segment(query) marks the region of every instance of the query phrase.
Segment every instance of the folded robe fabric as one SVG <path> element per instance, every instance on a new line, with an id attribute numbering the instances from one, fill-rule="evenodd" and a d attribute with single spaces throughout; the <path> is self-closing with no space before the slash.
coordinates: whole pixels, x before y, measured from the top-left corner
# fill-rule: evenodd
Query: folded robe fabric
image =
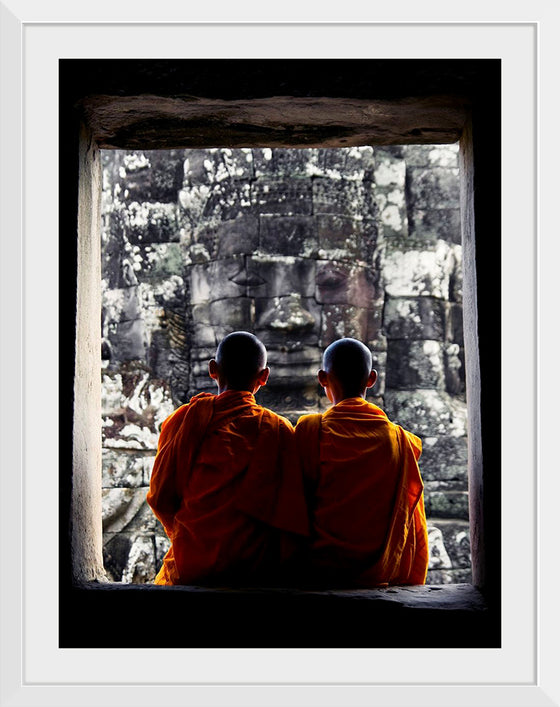
<path id="1" fill-rule="evenodd" d="M 158 584 L 172 584 L 257 582 L 272 571 L 274 563 L 283 561 L 278 549 L 279 535 L 308 535 L 308 518 L 299 461 L 296 452 L 293 428 L 287 420 L 258 405 L 251 393 L 243 391 L 226 391 L 218 396 L 202 392 L 173 413 L 162 425 L 147 501 L 173 543 L 154 582 Z"/>
<path id="2" fill-rule="evenodd" d="M 311 578 L 341 585 L 368 587 L 396 584 L 425 584 L 428 564 L 428 544 L 422 481 L 417 463 L 421 453 L 421 440 L 389 420 L 381 409 L 361 398 L 349 398 L 335 405 L 322 415 L 301 416 L 296 426 L 296 438 L 302 461 L 311 516 Z"/>

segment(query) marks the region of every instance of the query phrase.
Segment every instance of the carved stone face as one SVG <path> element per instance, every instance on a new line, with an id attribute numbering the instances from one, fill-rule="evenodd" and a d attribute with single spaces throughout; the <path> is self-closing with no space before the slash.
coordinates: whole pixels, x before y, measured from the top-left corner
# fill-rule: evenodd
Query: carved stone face
<path id="1" fill-rule="evenodd" d="M 373 264 L 372 238 L 367 243 L 361 232 L 349 233 L 347 223 L 343 239 L 338 231 L 332 231 L 330 242 L 324 232 L 319 240 L 313 218 L 267 220 L 265 230 L 253 217 L 240 218 L 221 224 L 221 230 L 198 240 L 190 249 L 187 280 L 190 286 L 192 328 L 191 363 L 193 390 L 212 389 L 214 384 L 207 378 L 207 362 L 214 354 L 217 343 L 232 330 L 246 330 L 255 333 L 266 345 L 271 373 L 267 386 L 257 393 L 259 402 L 289 416 L 316 409 L 322 399 L 316 380 L 324 348 L 334 340 L 343 336 L 351 336 L 367 343 L 376 336 L 376 279 Z M 356 221 L 357 227 L 363 229 L 363 223 Z"/>

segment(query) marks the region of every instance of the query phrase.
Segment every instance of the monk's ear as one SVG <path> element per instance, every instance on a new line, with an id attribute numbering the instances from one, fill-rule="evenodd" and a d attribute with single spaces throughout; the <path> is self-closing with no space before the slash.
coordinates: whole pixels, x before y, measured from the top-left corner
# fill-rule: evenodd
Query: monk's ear
<path id="1" fill-rule="evenodd" d="M 374 386 L 377 380 L 378 376 L 376 369 L 372 369 L 368 377 L 366 388 L 370 388 Z"/>
<path id="2" fill-rule="evenodd" d="M 327 372 L 322 369 L 318 371 L 318 375 L 317 376 L 319 383 L 323 388 L 327 386 L 328 384 L 328 376 Z"/>
<path id="3" fill-rule="evenodd" d="M 265 386 L 269 377 L 270 371 L 269 367 L 265 367 L 258 375 L 257 377 L 257 381 L 259 386 Z"/>
<path id="4" fill-rule="evenodd" d="M 218 365 L 215 359 L 211 359 L 208 365 L 209 375 L 212 379 L 217 380 L 219 371 L 218 369 Z"/>

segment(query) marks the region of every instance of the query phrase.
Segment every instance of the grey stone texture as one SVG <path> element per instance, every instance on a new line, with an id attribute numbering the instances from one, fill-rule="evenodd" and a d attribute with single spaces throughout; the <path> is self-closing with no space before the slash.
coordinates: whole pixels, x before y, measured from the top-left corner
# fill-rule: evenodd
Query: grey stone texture
<path id="1" fill-rule="evenodd" d="M 367 398 L 384 408 L 391 419 L 417 434 L 423 441 L 422 464 L 431 553 L 429 583 L 470 582 L 467 470 L 467 442 L 462 325 L 462 288 L 457 145 L 335 148 L 220 148 L 103 153 L 102 276 L 103 503 L 104 553 L 107 573 L 115 582 L 151 582 L 170 543 L 145 502 L 161 421 L 195 393 L 216 388 L 206 369 L 220 339 L 237 328 L 252 331 L 267 345 L 271 374 L 268 385 L 258 392 L 258 401 L 296 422 L 301 413 L 326 410 L 329 405 L 316 379 L 324 347 L 341 336 L 352 336 L 369 344 L 380 377 Z"/>

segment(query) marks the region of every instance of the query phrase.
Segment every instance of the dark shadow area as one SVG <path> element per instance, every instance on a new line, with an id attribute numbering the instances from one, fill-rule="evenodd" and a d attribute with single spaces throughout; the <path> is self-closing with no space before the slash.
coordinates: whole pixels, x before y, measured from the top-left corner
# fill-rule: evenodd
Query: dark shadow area
<path id="1" fill-rule="evenodd" d="M 318 591 L 286 589 L 216 589 L 196 587 L 158 587 L 147 585 L 137 586 L 115 584 L 95 585 L 73 590 L 82 612 L 80 620 L 62 626 L 60 647 L 135 648 L 216 648 L 482 648 L 499 646 L 499 629 L 479 592 L 470 585 L 362 590 Z M 165 612 L 160 625 L 159 617 Z"/>

